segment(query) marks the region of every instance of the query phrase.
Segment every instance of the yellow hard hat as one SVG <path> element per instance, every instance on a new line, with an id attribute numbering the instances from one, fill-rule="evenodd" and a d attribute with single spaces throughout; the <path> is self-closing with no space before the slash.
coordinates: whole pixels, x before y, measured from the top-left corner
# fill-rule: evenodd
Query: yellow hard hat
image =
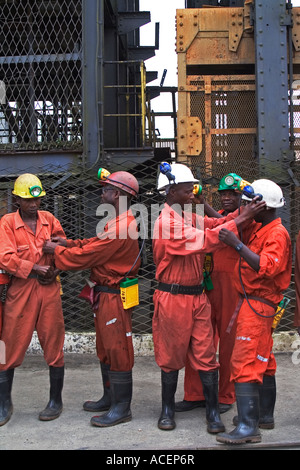
<path id="1" fill-rule="evenodd" d="M 33 198 L 42 197 L 46 195 L 45 191 L 43 191 L 42 184 L 38 177 L 32 174 L 25 174 L 21 175 L 16 179 L 12 193 L 17 196 L 24 198 Z"/>

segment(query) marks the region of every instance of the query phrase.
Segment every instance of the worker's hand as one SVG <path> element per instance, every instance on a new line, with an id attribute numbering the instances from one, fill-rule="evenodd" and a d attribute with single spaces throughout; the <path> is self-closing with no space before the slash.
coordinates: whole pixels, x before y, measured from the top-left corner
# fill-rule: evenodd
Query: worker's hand
<path id="1" fill-rule="evenodd" d="M 264 211 L 266 207 L 266 203 L 264 200 L 260 201 L 258 200 L 258 196 L 257 196 L 249 203 L 244 206 L 241 207 L 241 210 L 239 215 L 234 219 L 237 226 L 239 228 L 243 223 L 248 222 L 255 218 L 255 216 Z"/>
<path id="2" fill-rule="evenodd" d="M 55 248 L 60 245 L 59 244 L 49 240 L 45 242 L 43 246 L 43 252 L 47 254 L 54 254 Z"/>
<path id="3" fill-rule="evenodd" d="M 61 237 L 52 237 L 51 240 L 51 242 L 53 242 L 60 246 L 62 246 L 66 247 L 67 245 L 67 240 Z"/>
<path id="4" fill-rule="evenodd" d="M 226 244 L 226 245 L 230 246 L 234 248 L 240 243 L 240 239 L 231 231 L 225 228 L 222 228 L 219 233 L 219 240 Z"/>
<path id="5" fill-rule="evenodd" d="M 254 218 L 256 215 L 263 211 L 266 207 L 266 202 L 263 200 L 259 201 L 259 196 L 253 198 L 251 202 L 243 206 L 242 214 L 250 219 Z"/>
<path id="6" fill-rule="evenodd" d="M 39 276 L 38 279 L 39 283 L 42 285 L 48 285 L 55 281 L 56 278 L 59 273 L 59 270 L 53 268 L 47 272 L 47 274 L 43 277 Z"/>
<path id="7" fill-rule="evenodd" d="M 52 266 L 46 265 L 40 265 L 34 264 L 33 269 L 32 267 L 32 272 L 40 277 L 43 277 L 50 276 L 54 269 Z"/>
<path id="8" fill-rule="evenodd" d="M 204 194 L 200 194 L 198 195 L 194 195 L 193 203 L 194 202 L 196 204 L 204 204 L 205 200 L 204 196 L 202 195 Z"/>

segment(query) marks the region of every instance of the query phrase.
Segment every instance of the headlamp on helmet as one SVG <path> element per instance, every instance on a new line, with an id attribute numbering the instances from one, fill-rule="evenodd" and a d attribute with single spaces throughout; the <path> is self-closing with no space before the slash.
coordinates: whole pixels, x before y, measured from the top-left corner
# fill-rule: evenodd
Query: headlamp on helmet
<path id="1" fill-rule="evenodd" d="M 230 187 L 234 185 L 236 180 L 235 176 L 231 174 L 229 174 L 225 176 L 224 181 L 226 185 Z"/>
<path id="2" fill-rule="evenodd" d="M 29 188 L 29 192 L 31 195 L 31 196 L 35 198 L 35 197 L 39 197 L 40 196 L 42 192 L 42 188 L 40 186 L 36 185 Z"/>
<path id="3" fill-rule="evenodd" d="M 107 170 L 105 168 L 101 168 L 98 170 L 98 174 L 97 176 L 100 181 L 104 181 L 106 180 L 108 176 L 110 176 L 111 173 Z"/>
<path id="4" fill-rule="evenodd" d="M 250 199 L 255 199 L 253 198 L 258 197 L 258 199 L 260 202 L 263 198 L 262 194 L 256 193 L 254 191 L 253 187 L 250 185 L 246 185 L 243 189 L 242 193 L 243 195 Z"/>
<path id="5" fill-rule="evenodd" d="M 201 185 L 200 184 L 196 184 L 194 185 L 193 194 L 196 196 L 198 196 L 202 194 L 202 189 L 203 189 Z"/>
<path id="6" fill-rule="evenodd" d="M 171 164 L 170 166 L 170 164 L 166 162 L 162 162 L 160 165 L 160 172 L 168 178 L 170 184 L 175 184 L 175 175 L 172 174 Z"/>

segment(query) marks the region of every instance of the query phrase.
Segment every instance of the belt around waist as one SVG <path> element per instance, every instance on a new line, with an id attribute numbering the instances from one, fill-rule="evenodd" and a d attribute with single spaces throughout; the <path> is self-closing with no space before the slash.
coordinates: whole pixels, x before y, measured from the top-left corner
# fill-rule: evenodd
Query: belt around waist
<path id="1" fill-rule="evenodd" d="M 202 294 L 204 290 L 204 286 L 202 285 L 184 286 L 176 283 L 170 284 L 159 282 L 157 289 L 161 291 L 168 292 L 174 295 L 180 294 L 191 295 L 200 295 Z"/>
<path id="2" fill-rule="evenodd" d="M 107 286 L 97 285 L 94 288 L 95 292 L 102 292 L 111 293 L 120 294 L 120 289 L 118 288 L 112 288 Z"/>

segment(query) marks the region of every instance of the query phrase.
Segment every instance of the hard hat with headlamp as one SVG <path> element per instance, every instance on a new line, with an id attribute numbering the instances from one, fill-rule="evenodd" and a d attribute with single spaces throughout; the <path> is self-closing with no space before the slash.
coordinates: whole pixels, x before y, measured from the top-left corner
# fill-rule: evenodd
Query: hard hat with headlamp
<path id="1" fill-rule="evenodd" d="M 200 180 L 195 179 L 191 171 L 187 166 L 183 164 L 175 163 L 170 164 L 166 162 L 162 162 L 160 166 L 160 173 L 158 179 L 157 190 L 161 191 L 165 190 L 170 184 L 191 183 L 197 184 Z"/>
<path id="2" fill-rule="evenodd" d="M 251 184 L 244 180 L 238 175 L 234 173 L 230 173 L 226 175 L 220 180 L 218 191 L 228 190 L 232 190 L 242 192 L 242 191 L 245 186 Z"/>
<path id="3" fill-rule="evenodd" d="M 264 179 L 260 179 L 253 182 L 250 186 L 246 186 L 243 191 L 242 199 L 244 200 L 251 201 L 255 196 L 260 196 L 260 199 L 265 201 L 267 208 L 279 208 L 285 206 L 285 200 L 281 188 L 274 182 L 270 180 Z"/>
<path id="4" fill-rule="evenodd" d="M 105 169 L 101 167 L 98 172 L 98 178 L 102 185 L 109 185 L 114 186 L 126 192 L 133 196 L 137 196 L 139 191 L 139 185 L 137 179 L 131 174 L 125 171 L 119 171 L 112 173 Z"/>
<path id="5" fill-rule="evenodd" d="M 27 199 L 41 197 L 45 196 L 46 194 L 42 187 L 42 184 L 38 177 L 32 174 L 27 173 L 22 175 L 21 175 L 16 179 L 12 193 L 16 196 Z"/>

